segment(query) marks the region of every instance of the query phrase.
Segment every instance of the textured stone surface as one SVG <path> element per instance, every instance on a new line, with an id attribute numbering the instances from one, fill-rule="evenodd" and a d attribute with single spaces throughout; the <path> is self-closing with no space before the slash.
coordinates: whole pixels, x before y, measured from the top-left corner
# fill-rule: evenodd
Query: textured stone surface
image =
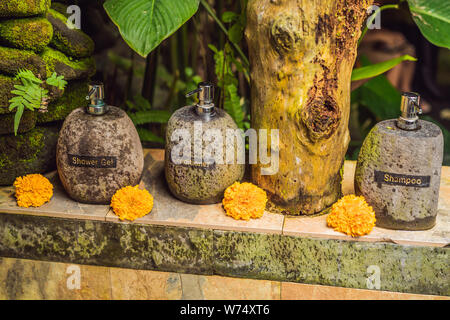
<path id="1" fill-rule="evenodd" d="M 58 126 L 52 126 L 50 127 L 36 127 L 32 130 L 23 134 L 13 135 L 3 135 L 0 139 L 0 185 L 11 185 L 14 181 L 16 177 L 32 173 L 44 173 L 55 169 L 55 153 L 58 134 Z"/>
<path id="2" fill-rule="evenodd" d="M 50 9 L 47 14 L 47 18 L 54 28 L 54 35 L 50 45 L 69 56 L 77 58 L 84 58 L 90 56 L 94 50 L 94 43 L 90 37 L 80 30 L 76 29 L 71 29 L 67 27 L 67 18 L 57 11 Z"/>
<path id="3" fill-rule="evenodd" d="M 18 129 L 18 133 L 23 133 L 29 131 L 35 127 L 36 121 L 36 116 L 37 112 L 25 111 L 22 115 Z M 9 134 L 14 134 L 14 121 L 15 113 L 11 113 L 9 114 L 0 114 L 0 135 Z"/>
<path id="4" fill-rule="evenodd" d="M 4 76 L 5 75 L 0 75 L 0 114 L 8 113 L 12 113 L 8 109 L 9 104 L 9 100 L 14 96 L 11 92 L 14 88 L 14 84 L 19 84 L 19 81 L 14 80 L 12 77 Z"/>
<path id="5" fill-rule="evenodd" d="M 69 82 L 64 92 L 63 96 L 58 99 L 54 101 L 49 103 L 48 108 L 48 112 L 44 113 L 37 113 L 37 123 L 44 123 L 63 120 L 75 109 L 80 107 L 86 105 L 86 97 L 88 90 L 88 82 L 83 80 L 73 81 Z"/>
<path id="6" fill-rule="evenodd" d="M 27 69 L 32 71 L 36 75 L 42 78 L 46 78 L 46 71 L 45 64 L 42 58 L 37 54 L 31 51 L 21 50 L 12 48 L 2 47 L 0 45 L 0 73 L 2 73 L 11 76 L 15 76 L 20 69 Z"/>
<path id="7" fill-rule="evenodd" d="M 79 108 L 73 111 L 66 119 L 61 130 L 57 148 L 57 167 L 62 184 L 70 196 L 77 201 L 85 203 L 109 204 L 114 193 L 119 189 L 126 186 L 138 184 L 142 174 L 144 162 L 142 146 L 137 132 L 131 120 L 124 111 L 116 107 L 109 106 L 109 110 L 105 115 L 99 116 L 87 114 L 84 108 Z M 71 160 L 68 155 L 98 157 L 116 157 L 116 167 L 91 167 L 70 165 Z"/>
<path id="8" fill-rule="evenodd" d="M 357 194 L 362 194 L 375 211 L 377 220 L 376 225 L 381 227 L 395 229 L 418 230 L 428 229 L 434 226 L 437 212 L 441 169 L 443 156 L 443 137 L 439 127 L 430 122 L 419 120 L 420 130 L 414 131 L 407 131 L 397 128 L 395 120 L 387 120 L 377 124 L 371 131 L 364 141 L 358 160 L 355 175 L 355 190 Z M 414 176 L 431 176 L 429 187 L 419 187 L 392 185 L 385 183 L 376 183 L 374 170 L 394 174 Z"/>
<path id="9" fill-rule="evenodd" d="M 176 111 L 169 120 L 166 133 L 166 145 L 165 170 L 167 182 L 172 193 L 181 200 L 191 203 L 203 204 L 208 203 L 217 203 L 222 200 L 225 189 L 237 180 L 242 180 L 244 173 L 244 164 L 207 164 L 204 158 L 201 165 L 195 164 L 194 161 L 195 144 L 203 146 L 202 152 L 204 152 L 206 143 L 202 142 L 204 132 L 209 129 L 218 129 L 221 131 L 223 143 L 223 158 L 222 163 L 225 163 L 226 147 L 226 129 L 238 129 L 232 118 L 221 109 L 216 108 L 216 115 L 209 121 L 204 121 L 196 114 L 193 106 L 187 106 Z M 179 141 L 172 142 L 171 136 L 176 129 L 185 129 L 190 133 L 191 145 L 191 154 L 186 164 L 176 164 L 170 160 L 170 153 L 174 146 L 178 145 Z M 194 122 L 199 122 L 202 121 L 203 132 L 196 134 L 194 127 Z"/>
<path id="10" fill-rule="evenodd" d="M 1 214 L 0 227 L 0 256 L 61 262 L 98 265 L 116 267 L 170 271 L 186 273 L 212 274 L 212 231 L 183 228 L 177 228 L 128 224 L 120 224 L 95 221 L 72 220 L 46 217 Z"/>
<path id="11" fill-rule="evenodd" d="M 0 3 L 0 17 L 23 17 L 37 15 L 42 14 L 46 12 L 50 6 L 50 0 L 2 0 Z"/>
<path id="12" fill-rule="evenodd" d="M 0 42 L 4 45 L 20 49 L 31 50 L 37 52 L 42 51 L 50 42 L 53 36 L 53 28 L 51 23 L 47 19 L 40 17 L 34 17 L 36 18 L 19 19 L 5 20 L 0 22 Z"/>
<path id="13" fill-rule="evenodd" d="M 42 53 L 41 56 L 46 63 L 47 77 L 51 76 L 54 71 L 59 75 L 63 75 L 64 79 L 68 81 L 78 79 L 85 79 L 94 75 L 96 71 L 95 66 L 95 62 L 92 57 L 76 60 L 68 57 L 63 53 L 48 47 L 46 47 Z"/>
<path id="14" fill-rule="evenodd" d="M 450 284 L 448 271 L 450 267 L 449 252 L 447 248 L 416 247 L 402 246 L 385 243 L 367 243 L 347 241 L 310 239 L 286 236 L 257 234 L 221 231 L 214 231 L 215 273 L 222 275 L 261 279 L 265 279 L 357 288 L 367 288 L 367 280 L 370 275 L 367 268 L 372 265 L 379 266 L 381 273 L 381 290 L 443 295 L 450 295 Z"/>

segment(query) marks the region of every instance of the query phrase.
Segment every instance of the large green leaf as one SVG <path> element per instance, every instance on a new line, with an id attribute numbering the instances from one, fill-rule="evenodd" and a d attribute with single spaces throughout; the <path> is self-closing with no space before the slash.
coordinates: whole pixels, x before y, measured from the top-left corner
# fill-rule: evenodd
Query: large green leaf
<path id="1" fill-rule="evenodd" d="M 397 65 L 403 61 L 416 61 L 417 59 L 408 55 L 403 55 L 403 56 L 395 58 L 375 64 L 353 69 L 351 79 L 353 81 L 374 77 L 383 73 L 389 70 Z"/>
<path id="2" fill-rule="evenodd" d="M 195 14 L 198 9 L 199 4 L 199 0 L 107 0 L 104 4 L 104 8 L 112 20 L 118 27 L 121 34 L 124 39 L 132 49 L 142 56 L 145 57 L 165 39 L 173 33 Z"/>
<path id="3" fill-rule="evenodd" d="M 372 79 L 357 89 L 352 94 L 352 102 L 359 102 L 373 113 L 376 117 L 378 121 L 388 119 L 398 118 L 400 111 L 400 107 L 401 95 L 391 84 L 384 75 L 381 75 Z"/>
<path id="4" fill-rule="evenodd" d="M 423 35 L 433 44 L 450 49 L 450 1 L 446 0 L 407 0 L 413 19 L 418 26 Z"/>

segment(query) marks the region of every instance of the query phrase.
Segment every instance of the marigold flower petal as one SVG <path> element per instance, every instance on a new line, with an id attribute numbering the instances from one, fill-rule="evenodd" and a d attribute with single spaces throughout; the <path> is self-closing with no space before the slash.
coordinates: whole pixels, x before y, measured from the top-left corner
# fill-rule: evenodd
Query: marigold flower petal
<path id="1" fill-rule="evenodd" d="M 25 207 L 38 207 L 49 201 L 53 195 L 53 186 L 48 179 L 40 174 L 31 174 L 21 177 L 17 177 L 13 184 L 15 188 L 15 195 L 17 202 L 18 206 Z"/>
<path id="2" fill-rule="evenodd" d="M 118 190 L 113 196 L 111 200 L 111 206 L 114 212 L 122 221 L 126 219 L 132 221 L 138 218 L 142 217 L 151 212 L 153 205 L 153 196 L 145 189 L 139 189 L 137 184 L 136 186 L 127 186 Z"/>
<path id="3" fill-rule="evenodd" d="M 264 213 L 267 201 L 267 196 L 264 190 L 250 183 L 245 182 L 243 183 L 236 182 L 225 190 L 222 203 L 227 215 L 232 217 L 235 219 L 250 220 L 250 218 L 260 218 Z"/>
<path id="4" fill-rule="evenodd" d="M 333 205 L 330 213 L 327 218 L 327 225 L 337 231 L 342 232 L 353 237 L 363 236 L 370 233 L 375 225 L 376 220 L 374 211 L 372 207 L 368 205 L 363 196 L 348 195 L 343 197 Z"/>

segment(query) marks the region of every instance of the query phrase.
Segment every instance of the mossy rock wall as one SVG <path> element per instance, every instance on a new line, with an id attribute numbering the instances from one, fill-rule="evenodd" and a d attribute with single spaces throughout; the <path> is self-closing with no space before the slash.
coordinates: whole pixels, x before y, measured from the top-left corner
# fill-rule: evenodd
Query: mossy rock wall
<path id="1" fill-rule="evenodd" d="M 0 114 L 11 113 L 8 109 L 9 104 L 9 100 L 13 97 L 11 90 L 14 90 L 14 85 L 19 83 L 18 81 L 14 80 L 14 78 L 6 76 L 0 75 Z"/>
<path id="2" fill-rule="evenodd" d="M 94 75 L 96 71 L 95 66 L 95 60 L 91 57 L 78 60 L 67 57 L 65 54 L 57 50 L 51 49 L 53 48 L 46 47 L 42 54 L 42 58 L 46 64 L 47 72 L 47 77 L 51 76 L 54 71 L 59 75 L 63 75 L 66 81 L 81 79 L 85 79 L 90 77 Z"/>
<path id="3" fill-rule="evenodd" d="M 26 133 L 15 136 L 13 134 L 0 136 L 0 185 L 11 185 L 14 181 L 16 177 L 32 173 L 44 173 L 55 169 L 56 165 L 55 154 L 56 156 L 56 146 L 59 129 L 58 125 L 47 127 L 36 127 L 32 130 Z"/>
<path id="4" fill-rule="evenodd" d="M 63 96 L 57 100 L 49 104 L 48 108 L 48 112 L 44 113 L 39 113 L 37 116 L 37 123 L 44 123 L 62 120 L 64 120 L 66 116 L 70 114 L 70 112 L 79 107 L 86 105 L 86 101 L 85 98 L 87 94 L 88 86 L 88 82 L 82 80 L 80 81 L 73 81 L 69 83 L 67 87 Z"/>
<path id="5" fill-rule="evenodd" d="M 24 17 L 44 14 L 48 10 L 50 6 L 51 0 L 0 0 L 0 17 Z"/>
<path id="6" fill-rule="evenodd" d="M 54 29 L 54 35 L 50 45 L 71 57 L 78 58 L 84 58 L 92 55 L 94 48 L 94 43 L 90 37 L 80 30 L 74 29 L 70 29 L 67 25 L 67 18 L 62 14 L 54 10 L 50 9 L 47 14 L 47 18 L 51 23 Z"/>
<path id="7" fill-rule="evenodd" d="M 15 76 L 20 69 L 28 69 L 32 71 L 36 76 L 40 76 L 42 78 L 46 78 L 46 67 L 44 62 L 42 58 L 37 54 L 32 51 L 21 50 L 12 48 L 2 47 L 0 45 L 0 73 L 6 75 Z"/>
<path id="8" fill-rule="evenodd" d="M 34 128 L 36 123 L 37 117 L 37 113 L 30 111 L 25 111 L 22 116 L 18 129 L 18 133 L 23 133 L 29 131 Z M 11 113 L 7 114 L 0 115 L 0 139 L 2 139 L 1 135 L 8 134 L 14 134 L 14 120 L 15 114 Z"/>
<path id="9" fill-rule="evenodd" d="M 42 17 L 36 17 L 32 18 L 22 19 L 5 20 L 0 22 L 0 41 L 3 45 L 20 49 L 31 50 L 38 52 L 42 51 L 50 42 L 53 37 L 53 28 L 51 23 L 46 19 Z"/>

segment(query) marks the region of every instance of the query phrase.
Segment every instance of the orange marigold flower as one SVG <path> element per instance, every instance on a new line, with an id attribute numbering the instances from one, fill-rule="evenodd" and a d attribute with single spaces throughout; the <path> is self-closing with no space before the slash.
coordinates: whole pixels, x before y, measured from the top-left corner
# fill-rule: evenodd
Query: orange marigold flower
<path id="1" fill-rule="evenodd" d="M 374 211 L 372 207 L 368 205 L 363 196 L 348 195 L 343 197 L 333 205 L 330 213 L 327 218 L 327 225 L 337 231 L 342 232 L 353 237 L 361 236 L 370 233 L 375 225 L 376 220 Z"/>
<path id="2" fill-rule="evenodd" d="M 138 218 L 142 217 L 151 212 L 153 205 L 153 197 L 147 190 L 138 188 L 138 185 L 134 186 L 127 186 L 118 190 L 113 196 L 111 200 L 111 206 L 115 214 L 122 220 L 126 219 L 132 221 Z"/>
<path id="3" fill-rule="evenodd" d="M 237 219 L 249 220 L 251 218 L 260 218 L 263 214 L 266 206 L 267 200 L 266 192 L 260 188 L 250 183 L 245 182 L 243 183 L 236 182 L 225 190 L 224 197 L 222 203 L 227 215 Z"/>
<path id="4" fill-rule="evenodd" d="M 49 201 L 53 195 L 53 186 L 48 179 L 40 174 L 31 174 L 21 177 L 17 177 L 14 183 L 15 189 L 15 194 L 18 206 L 27 208 L 31 206 L 38 207 Z"/>

